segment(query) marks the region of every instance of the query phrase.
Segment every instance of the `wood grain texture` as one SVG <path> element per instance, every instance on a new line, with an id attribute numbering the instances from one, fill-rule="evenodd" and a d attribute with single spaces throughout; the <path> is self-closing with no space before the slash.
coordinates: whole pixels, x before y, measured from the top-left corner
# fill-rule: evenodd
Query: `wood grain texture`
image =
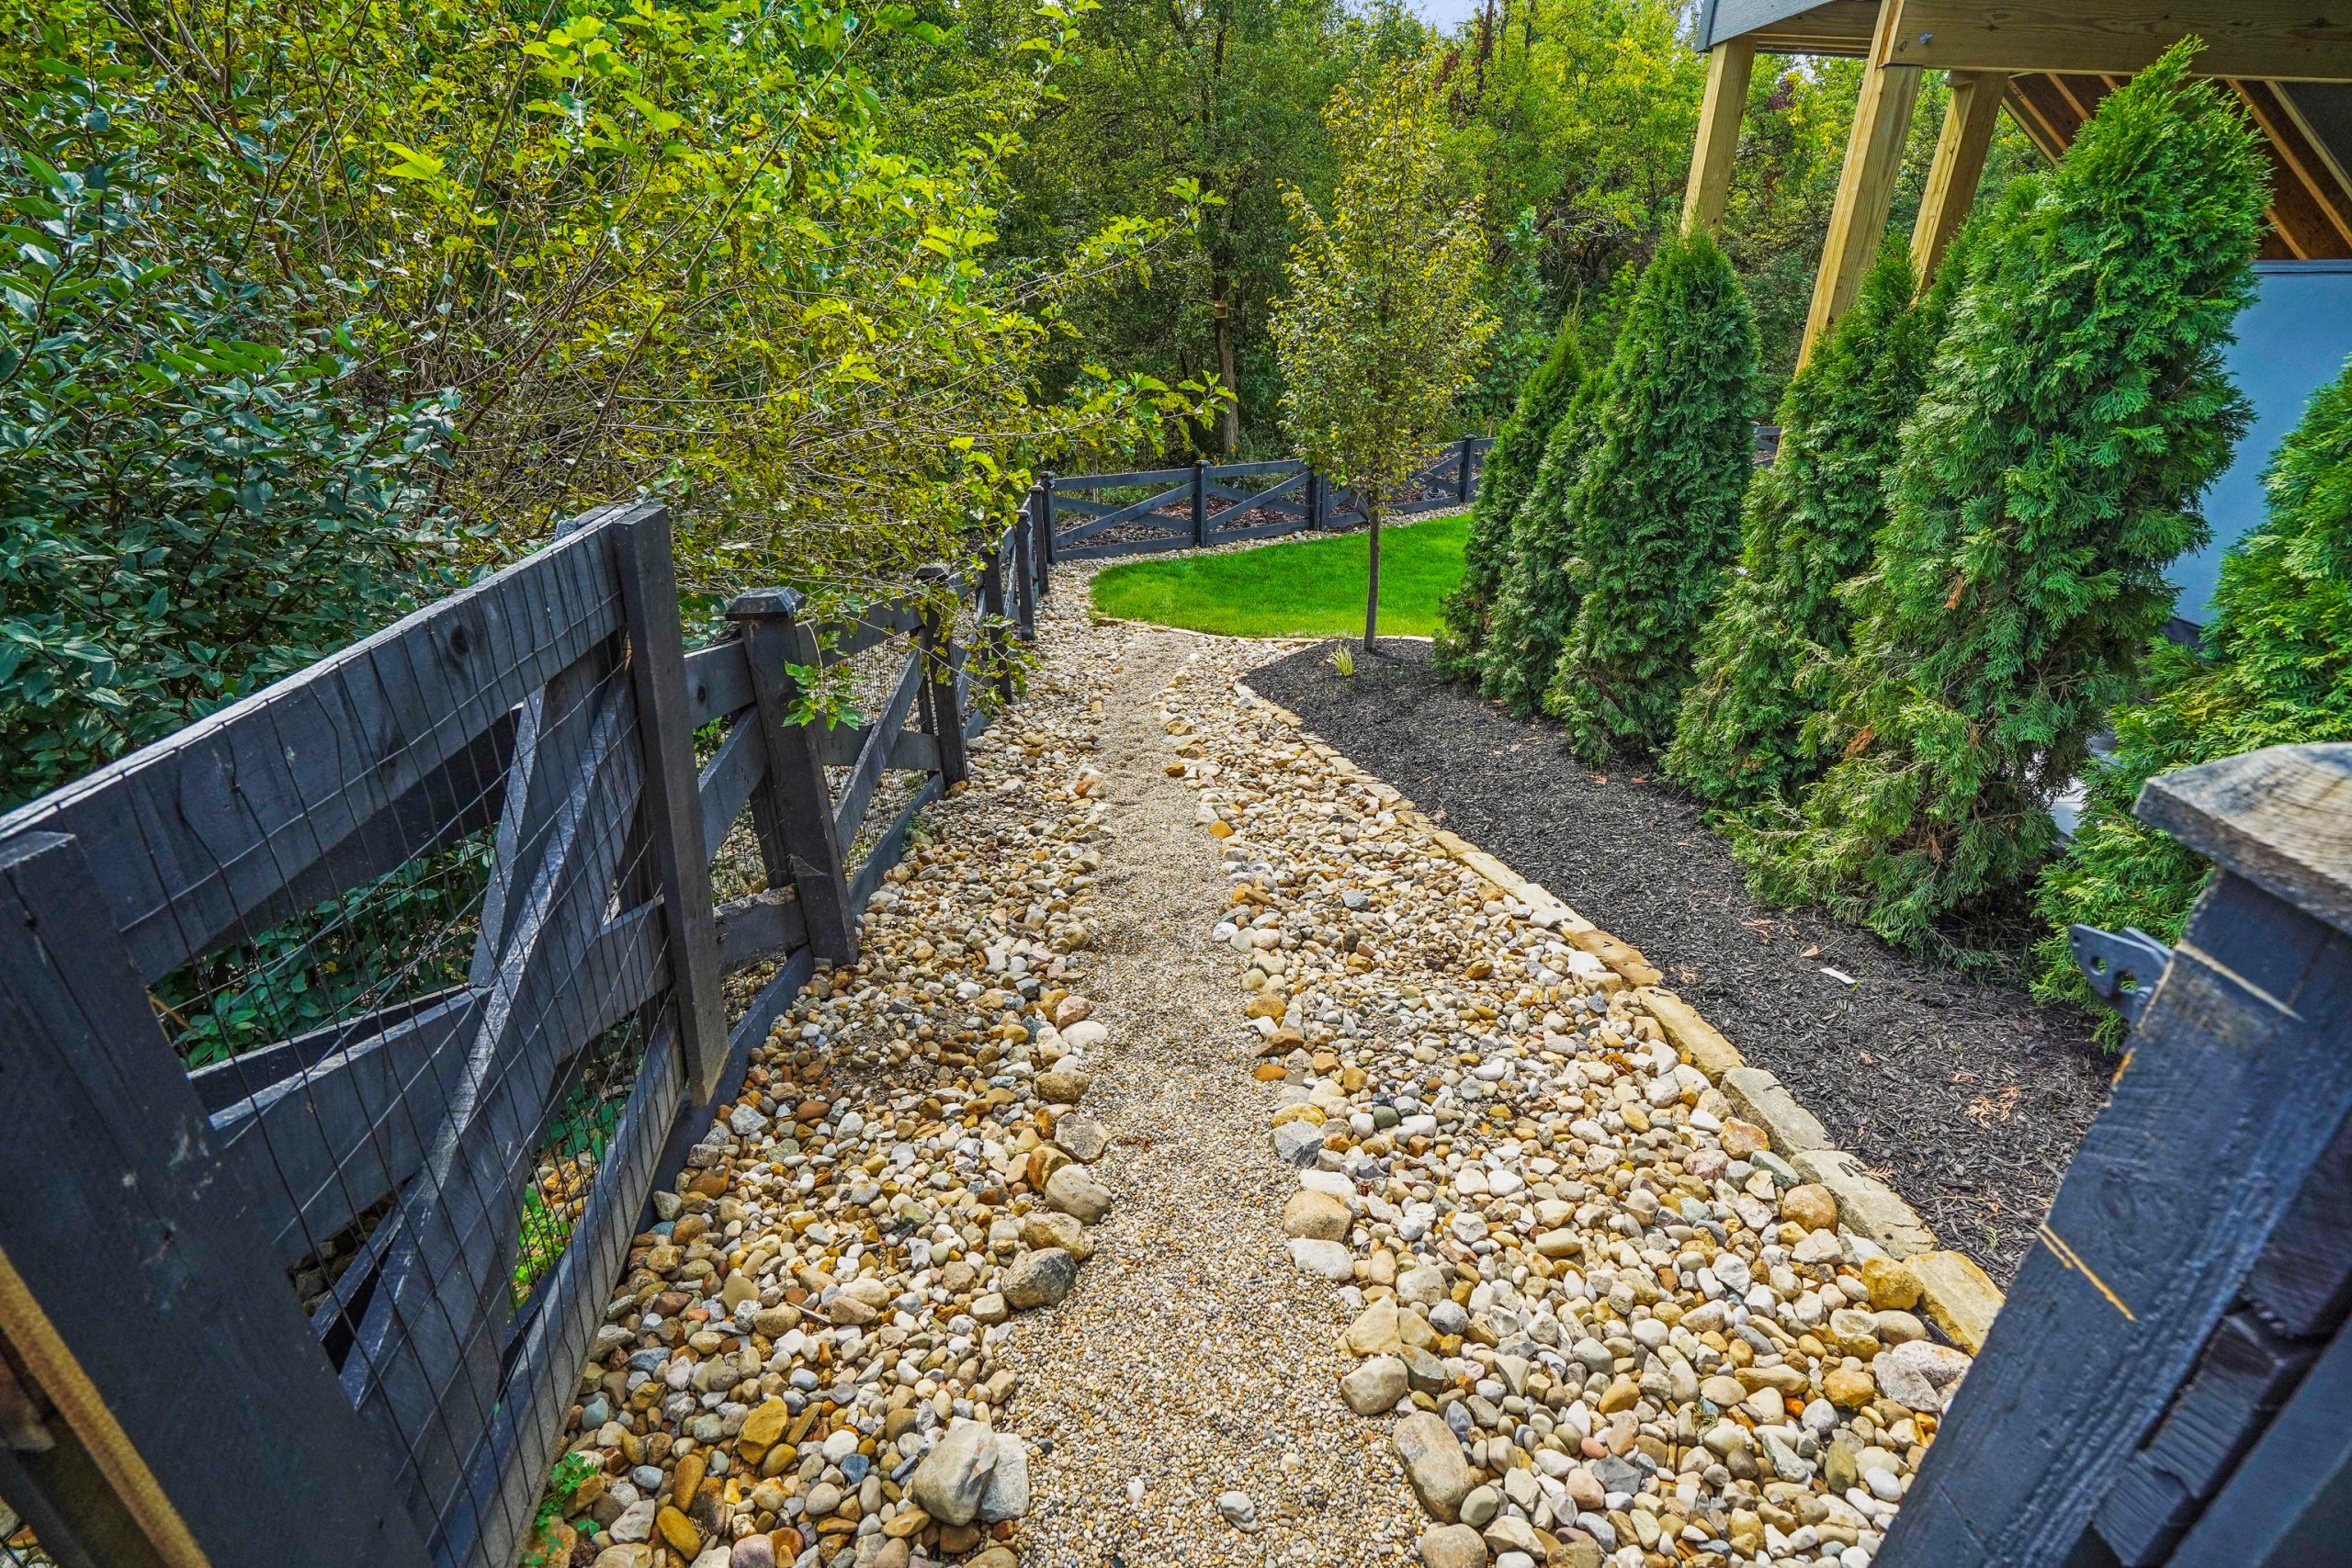
<path id="1" fill-rule="evenodd" d="M 2195 33 L 2204 43 L 2194 68 L 2208 75 L 2279 80 L 2352 81 L 2352 8 L 2321 0 L 2069 0 L 2062 6 L 1984 3 L 1980 0 L 1889 0 L 1899 11 L 1897 25 L 1872 51 L 1876 62 L 1951 69 L 2131 74 L 2144 67 L 2183 37 Z"/>
<path id="2" fill-rule="evenodd" d="M 1879 66 L 1864 72 L 1797 361 L 1801 371 L 1829 329 L 1850 306 L 1876 254 L 1885 229 L 1912 114 L 1921 85 L 1920 71 L 1902 64 Z M 1897 15 L 1896 0 L 1885 0 L 1873 46 L 1874 59 L 1884 59 Z"/>
<path id="3" fill-rule="evenodd" d="M 2210 859 L 2230 865 L 2235 874 L 2340 930 L 2352 933 L 2352 744 L 2272 747 L 2153 778 L 2143 787 L 2133 814 Z"/>
<path id="4" fill-rule="evenodd" d="M 2064 1560 L 2164 1413 L 2352 1103 L 2352 1076 L 2341 1071 L 2346 1007 L 2352 1004 L 2352 942 L 2244 883 L 2226 877 L 2202 898 L 2138 1030 L 2132 1066 L 2079 1148 L 2045 1224 L 2045 1245 L 2029 1257 L 1907 1498 L 1879 1561 L 1887 1568 L 2055 1563 Z"/>
<path id="5" fill-rule="evenodd" d="M 81 844 L 142 980 L 153 981 L 225 938 L 254 932 L 283 911 L 282 891 L 437 774 L 534 691 L 620 627 L 620 603 L 598 533 L 579 532 L 470 589 L 435 604 L 293 676 L 0 818 L 0 838 L 32 829 L 70 833 Z"/>
<path id="6" fill-rule="evenodd" d="M 1711 49 L 1691 165 L 1682 211 L 1684 231 L 1720 232 L 1752 73 L 1755 48 L 1752 39 L 1739 36 L 1718 43 Z"/>
<path id="7" fill-rule="evenodd" d="M 675 993 L 679 1044 L 691 1091 L 707 1092 L 709 1079 L 727 1049 L 726 1007 L 718 969 L 711 892 L 702 837 L 693 748 L 694 723 L 684 703 L 684 654 L 668 513 L 658 506 L 639 505 L 623 509 L 612 532 L 616 569 L 622 584 L 644 778 L 645 833 L 670 938 L 671 982 Z"/>
<path id="8" fill-rule="evenodd" d="M 396 1500 L 387 1457 L 346 1405 L 250 1213 L 250 1190 L 215 1157 L 207 1116 L 164 1039 L 98 881 L 79 845 L 59 834 L 17 834 L 0 857 L 0 1078 L 13 1119 L 49 1136 L 0 1138 L 0 1246 L 14 1276 L 0 1330 L 19 1351 L 47 1332 L 100 1404 L 74 1416 L 77 1430 L 119 1487 L 153 1495 L 133 1506 L 165 1562 L 190 1562 L 180 1538 L 214 1566 L 283 1564 L 334 1568 L 359 1560 L 424 1568 L 423 1538 Z M 246 1503 L 264 1495 L 285 1515 L 257 1531 Z M 44 1387 L 73 1414 L 72 1389 Z M 177 1528 L 155 1511 L 166 1501 Z"/>
<path id="9" fill-rule="evenodd" d="M 738 598 L 728 613 L 741 627 L 752 675 L 762 735 L 768 750 L 766 802 L 789 862 L 790 880 L 816 955 L 834 962 L 849 962 L 857 951 L 854 920 L 848 908 L 842 847 L 836 831 L 818 731 L 792 719 L 798 687 L 786 667 L 816 662 L 815 636 L 799 621 L 797 595 L 782 593 Z"/>
<path id="10" fill-rule="evenodd" d="M 1950 244 L 1972 209 L 2009 82 L 2007 73 L 1951 72 L 1951 94 L 1912 235 L 1911 251 L 1917 289 L 1924 295 Z"/>
<path id="11" fill-rule="evenodd" d="M 2168 1568 L 2312 1568 L 2343 1562 L 2345 1542 L 2352 1540 L 2352 1429 L 2344 1417 L 2352 1407 L 2352 1335 L 2339 1333 L 2169 1559 Z"/>

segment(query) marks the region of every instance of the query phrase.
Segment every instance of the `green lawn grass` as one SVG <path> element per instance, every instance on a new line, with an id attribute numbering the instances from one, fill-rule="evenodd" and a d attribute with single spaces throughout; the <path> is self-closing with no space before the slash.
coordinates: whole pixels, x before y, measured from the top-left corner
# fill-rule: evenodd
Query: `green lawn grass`
<path id="1" fill-rule="evenodd" d="M 1217 634 L 1262 637 L 1360 636 L 1363 631 L 1367 574 L 1367 535 L 1357 533 L 1272 543 L 1254 549 L 1171 560 L 1148 559 L 1104 568 L 1092 581 L 1092 604 L 1102 614 Z M 1468 518 L 1458 514 L 1416 524 L 1383 527 L 1380 628 L 1383 634 L 1430 636 L 1438 626 L 1441 600 L 1459 580 Z"/>

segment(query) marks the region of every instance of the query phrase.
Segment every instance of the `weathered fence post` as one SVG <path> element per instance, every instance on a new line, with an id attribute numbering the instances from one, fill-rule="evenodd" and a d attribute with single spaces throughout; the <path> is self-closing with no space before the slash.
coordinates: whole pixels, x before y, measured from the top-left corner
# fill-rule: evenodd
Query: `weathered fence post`
<path id="1" fill-rule="evenodd" d="M 1456 479 L 1456 502 L 1462 503 L 1469 502 L 1472 493 L 1472 460 L 1473 436 L 1464 436 L 1458 442 L 1458 469 Z"/>
<path id="2" fill-rule="evenodd" d="M 1197 457 L 1192 464 L 1191 491 L 1191 513 L 1193 542 L 1197 548 L 1207 543 L 1207 525 L 1205 463 Z"/>
<path id="3" fill-rule="evenodd" d="M 724 1066 L 729 1044 L 707 863 L 703 852 L 698 793 L 684 671 L 684 651 L 668 513 L 662 508 L 642 508 L 614 533 L 630 649 L 630 670 L 644 757 L 644 798 L 653 864 L 662 900 L 683 1055 L 696 1100 L 707 1098 Z"/>
<path id="4" fill-rule="evenodd" d="M 1042 502 L 1034 520 L 1037 531 L 1039 567 L 1039 590 L 1041 598 L 1050 591 L 1050 567 L 1056 562 L 1055 528 L 1055 473 L 1047 471 L 1043 475 L 1040 488 Z"/>
<path id="5" fill-rule="evenodd" d="M 167 1040 L 76 837 L 31 831 L 0 847 L 0 1084 L 7 1085 L 10 1132 L 0 1146 L 0 1335 L 30 1382 L 0 1444 L 9 1505 L 32 1523 L 50 1556 L 74 1568 L 227 1568 L 378 1562 L 421 1568 L 429 1561 L 418 1526 L 399 1502 L 389 1445 L 351 1408 L 252 1209 L 254 1195 L 242 1173 L 220 1165 L 208 1115 Z"/>
<path id="6" fill-rule="evenodd" d="M 2144 786 L 2136 814 L 2214 862 L 2217 871 L 2146 1003 L 2110 1101 L 2081 1144 L 2052 1207 L 1875 1561 L 1880 1568 L 2052 1568 L 2063 1563 L 2270 1568 L 2334 1560 L 2352 1510 L 2352 1435 L 2340 1404 L 2352 1379 L 2345 1317 L 2352 1306 L 2352 745 L 2277 747 L 2159 776 Z"/>
<path id="7" fill-rule="evenodd" d="M 1323 483 L 1319 475 L 1310 469 L 1306 475 L 1305 485 L 1306 528 L 1309 531 L 1319 531 L 1323 525 L 1323 508 L 1324 502 Z"/>
<path id="8" fill-rule="evenodd" d="M 1038 593 L 1034 542 L 1034 519 L 1041 504 L 1038 491 L 1033 487 L 1028 499 L 1012 531 L 1015 557 L 1016 575 L 1020 587 L 1017 604 L 1019 626 L 1024 641 L 1034 641 L 1035 633 L 1035 611 Z"/>
<path id="9" fill-rule="evenodd" d="M 975 607 L 980 628 L 976 637 L 976 647 L 984 648 L 990 660 L 1001 665 L 992 681 L 1001 700 L 1009 702 L 1014 694 L 1012 669 L 1004 660 L 1000 624 L 1006 619 L 1005 585 L 1002 566 L 1003 536 L 989 536 L 980 529 L 970 536 L 973 548 L 979 554 L 980 577 Z"/>
<path id="10" fill-rule="evenodd" d="M 937 744 L 942 791 L 966 780 L 967 772 L 961 705 L 957 696 L 960 660 L 952 639 L 952 627 L 935 604 L 926 602 L 922 609 L 919 634 L 924 670 L 924 711 L 926 727 Z M 918 569 L 917 581 L 934 584 L 948 579 L 947 568 L 934 563 Z"/>
<path id="11" fill-rule="evenodd" d="M 790 885 L 797 892 L 812 951 L 819 959 L 839 964 L 853 962 L 856 953 L 856 919 L 850 904 L 842 852 L 834 825 L 831 797 L 815 731 L 789 716 L 801 690 L 787 664 L 814 670 L 821 660 L 815 635 L 801 618 L 801 598 L 795 591 L 778 588 L 746 593 L 729 604 L 728 617 L 740 626 L 769 761 L 767 780 L 752 800 L 772 888 Z"/>

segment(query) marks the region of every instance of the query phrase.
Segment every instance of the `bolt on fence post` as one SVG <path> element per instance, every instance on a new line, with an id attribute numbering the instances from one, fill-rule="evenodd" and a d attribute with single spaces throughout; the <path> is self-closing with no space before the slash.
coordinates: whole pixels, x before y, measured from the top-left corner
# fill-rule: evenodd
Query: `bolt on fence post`
<path id="1" fill-rule="evenodd" d="M 1192 481 L 1191 509 L 1193 541 L 1195 547 L 1204 546 L 1207 538 L 1205 479 L 1205 463 L 1196 457 L 1192 465 Z"/>
<path id="2" fill-rule="evenodd" d="M 925 710 L 939 755 L 939 772 L 943 792 L 967 778 L 962 711 L 957 694 L 959 671 L 951 623 L 934 604 L 926 602 L 922 610 L 919 634 L 924 667 Z M 950 574 L 944 565 L 933 563 L 918 569 L 917 581 L 930 585 L 944 581 Z"/>
<path id="3" fill-rule="evenodd" d="M 815 667 L 820 657 L 816 637 L 801 618 L 802 597 L 792 590 L 778 588 L 752 592 L 730 601 L 726 615 L 740 629 L 768 758 L 768 776 L 752 798 L 773 890 L 788 882 L 797 896 L 814 956 L 838 964 L 855 961 L 856 929 L 822 756 L 812 728 L 789 717 L 801 688 L 785 666 Z"/>

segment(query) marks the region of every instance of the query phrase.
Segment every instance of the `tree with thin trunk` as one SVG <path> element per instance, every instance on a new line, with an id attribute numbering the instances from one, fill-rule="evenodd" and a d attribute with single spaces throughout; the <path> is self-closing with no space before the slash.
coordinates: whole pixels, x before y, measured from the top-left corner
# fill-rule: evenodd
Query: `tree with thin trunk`
<path id="1" fill-rule="evenodd" d="M 1302 232 L 1290 255 L 1291 295 L 1276 306 L 1272 326 L 1286 384 L 1283 395 L 1284 427 L 1310 468 L 1360 496 L 1369 522 L 1369 565 L 1364 645 L 1370 650 L 1377 633 L 1380 532 L 1384 509 L 1429 450 L 1452 432 L 1451 421 L 1498 321 L 1479 295 L 1485 260 L 1476 199 L 1450 203 L 1442 145 L 1445 126 L 1435 56 L 1424 56 L 1338 90 L 1325 115 L 1341 164 L 1328 220 L 1295 187 L 1285 194 Z"/>

